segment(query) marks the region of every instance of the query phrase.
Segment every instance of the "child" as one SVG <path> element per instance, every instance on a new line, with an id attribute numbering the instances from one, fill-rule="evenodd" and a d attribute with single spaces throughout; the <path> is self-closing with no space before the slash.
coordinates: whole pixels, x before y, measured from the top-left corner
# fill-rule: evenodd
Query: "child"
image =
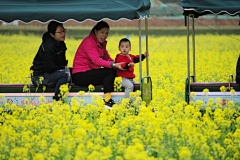
<path id="1" fill-rule="evenodd" d="M 136 56 L 129 54 L 129 51 L 131 51 L 131 44 L 129 40 L 130 39 L 124 38 L 120 40 L 119 45 L 119 50 L 121 53 L 116 55 L 115 62 L 117 63 L 124 62 L 121 66 L 121 67 L 126 70 L 117 70 L 117 76 L 122 77 L 122 85 L 125 89 L 125 97 L 128 98 L 131 91 L 132 93 L 134 88 L 133 82 L 134 83 L 135 74 L 134 73 L 134 64 L 139 62 L 139 56 L 140 55 Z M 143 53 L 145 54 L 142 54 L 142 60 L 144 60 L 147 54 L 147 52 Z"/>

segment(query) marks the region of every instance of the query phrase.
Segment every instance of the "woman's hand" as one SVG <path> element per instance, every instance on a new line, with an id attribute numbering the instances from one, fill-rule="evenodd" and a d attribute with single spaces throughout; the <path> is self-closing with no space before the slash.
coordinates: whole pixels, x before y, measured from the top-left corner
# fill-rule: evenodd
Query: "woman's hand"
<path id="1" fill-rule="evenodd" d="M 125 62 L 121 62 L 119 63 L 113 63 L 113 67 L 114 67 L 120 70 L 126 70 L 122 68 L 121 65 L 122 64 Z"/>
<path id="2" fill-rule="evenodd" d="M 70 73 L 70 69 L 66 66 L 65 65 L 65 70 L 69 71 Z"/>

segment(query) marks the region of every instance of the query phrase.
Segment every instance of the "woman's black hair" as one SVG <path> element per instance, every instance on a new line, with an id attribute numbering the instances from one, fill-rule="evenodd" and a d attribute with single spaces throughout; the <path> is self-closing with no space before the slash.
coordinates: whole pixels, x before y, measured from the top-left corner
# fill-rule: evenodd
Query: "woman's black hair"
<path id="1" fill-rule="evenodd" d="M 42 37 L 42 41 L 44 42 L 50 35 L 51 32 L 54 36 L 56 31 L 56 30 L 58 26 L 62 26 L 63 28 L 63 24 L 56 21 L 51 21 L 48 25 L 48 31 L 45 33 L 44 34 Z"/>
<path id="2" fill-rule="evenodd" d="M 109 29 L 110 28 L 107 22 L 103 21 L 101 21 L 97 23 L 92 29 L 90 33 L 91 35 L 92 31 L 95 35 L 95 30 L 99 31 L 100 30 L 103 28 L 108 28 Z"/>

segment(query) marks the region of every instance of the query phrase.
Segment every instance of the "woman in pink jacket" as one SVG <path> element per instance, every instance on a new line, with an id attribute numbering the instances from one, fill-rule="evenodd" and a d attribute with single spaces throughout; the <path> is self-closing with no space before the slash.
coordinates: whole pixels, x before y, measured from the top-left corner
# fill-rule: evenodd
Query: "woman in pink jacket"
<path id="1" fill-rule="evenodd" d="M 94 85 L 103 85 L 105 98 L 104 100 L 106 106 L 111 107 L 115 104 L 111 97 L 111 93 L 113 90 L 114 80 L 116 76 L 116 71 L 114 67 L 118 69 L 122 70 L 121 65 L 123 63 L 114 63 L 114 60 L 111 58 L 106 49 L 107 39 L 109 31 L 109 25 L 103 21 L 99 21 L 93 28 L 89 36 L 84 39 L 78 48 L 73 61 L 72 76 L 73 82 L 77 85 L 83 86 L 87 86 L 91 84 Z"/>

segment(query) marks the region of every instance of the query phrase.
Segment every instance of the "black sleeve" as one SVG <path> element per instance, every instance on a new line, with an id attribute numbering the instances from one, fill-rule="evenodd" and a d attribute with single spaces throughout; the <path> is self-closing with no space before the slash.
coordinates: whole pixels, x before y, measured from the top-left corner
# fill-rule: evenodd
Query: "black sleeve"
<path id="1" fill-rule="evenodd" d="M 51 73 L 57 70 L 61 69 L 65 69 L 65 66 L 63 65 L 57 65 L 55 62 L 56 56 L 56 52 L 55 54 L 54 48 L 46 48 L 45 51 L 43 61 L 44 70 L 48 73 Z"/>
<path id="2" fill-rule="evenodd" d="M 134 56 L 133 61 L 134 63 L 138 63 L 139 62 L 139 58 L 135 57 Z M 141 55 L 142 58 L 142 61 L 146 58 L 142 53 L 142 57 Z"/>
<path id="3" fill-rule="evenodd" d="M 128 66 L 129 62 L 128 64 L 127 62 L 123 68 L 124 69 L 129 69 L 131 67 Z"/>
<path id="4" fill-rule="evenodd" d="M 68 60 L 66 60 L 66 52 L 67 48 L 65 42 L 62 43 L 64 43 L 63 48 L 64 46 L 63 50 L 65 50 L 64 54 L 65 66 L 67 66 L 68 62 Z"/>
<path id="5" fill-rule="evenodd" d="M 68 59 L 67 61 L 65 57 L 65 66 L 69 65 L 68 64 Z"/>
<path id="6" fill-rule="evenodd" d="M 236 68 L 236 81 L 239 85 L 240 83 L 240 55 L 239 55 Z"/>

